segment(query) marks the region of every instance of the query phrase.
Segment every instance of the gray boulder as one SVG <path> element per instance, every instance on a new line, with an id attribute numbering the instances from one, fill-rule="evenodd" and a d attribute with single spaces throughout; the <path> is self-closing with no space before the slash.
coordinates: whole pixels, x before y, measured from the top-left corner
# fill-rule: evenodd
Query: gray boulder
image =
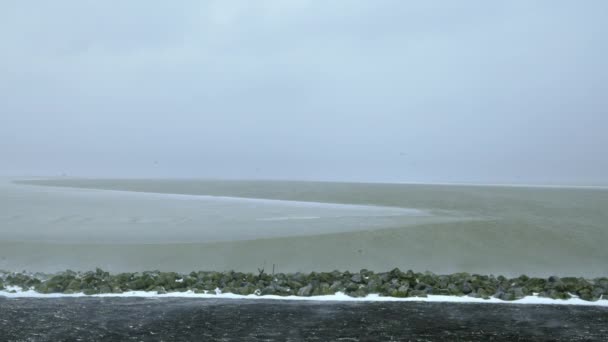
<path id="1" fill-rule="evenodd" d="M 276 294 L 276 290 L 275 288 L 271 286 L 267 286 L 261 290 L 261 295 L 272 295 Z"/>
<path id="2" fill-rule="evenodd" d="M 336 292 L 332 292 L 331 289 L 330 285 L 328 283 L 322 282 L 322 284 L 321 282 L 317 288 L 316 286 L 313 292 L 313 295 L 328 295 L 333 294 Z"/>
<path id="3" fill-rule="evenodd" d="M 380 290 L 381 289 L 381 285 L 379 281 L 377 280 L 371 279 L 373 280 L 368 281 L 367 286 L 366 286 L 369 293 L 378 293 Z"/>
<path id="4" fill-rule="evenodd" d="M 525 297 L 528 293 L 527 289 L 522 287 L 514 287 L 510 289 L 510 291 L 513 295 L 515 299 L 520 299 Z"/>
<path id="5" fill-rule="evenodd" d="M 409 291 L 409 293 L 408 293 L 410 297 L 427 297 L 427 293 L 426 291 L 418 290 L 411 290 L 413 291 Z"/>
<path id="6" fill-rule="evenodd" d="M 333 294 L 334 293 L 341 291 L 344 291 L 345 289 L 341 281 L 334 281 L 330 287 L 330 292 L 331 290 Z"/>
<path id="7" fill-rule="evenodd" d="M 298 296 L 311 296 L 313 289 L 313 288 L 312 284 L 307 284 L 309 285 L 300 288 L 297 293 Z"/>
<path id="8" fill-rule="evenodd" d="M 349 279 L 353 282 L 358 284 L 363 282 L 363 278 L 361 274 L 355 274 Z"/>

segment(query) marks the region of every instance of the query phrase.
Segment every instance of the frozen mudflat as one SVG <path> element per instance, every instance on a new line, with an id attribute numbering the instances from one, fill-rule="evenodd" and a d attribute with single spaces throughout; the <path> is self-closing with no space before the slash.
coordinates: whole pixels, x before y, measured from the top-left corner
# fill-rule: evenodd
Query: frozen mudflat
<path id="1" fill-rule="evenodd" d="M 458 272 L 505 275 L 606 277 L 608 254 L 608 191 L 604 189 L 503 187 L 479 186 L 252 181 L 174 180 L 132 180 L 56 179 L 14 183 L 8 180 L 0 184 L 0 268 L 12 271 L 52 272 L 101 268 L 113 272 L 152 270 L 187 272 L 194 270 L 231 270 L 249 272 L 276 264 L 278 272 L 299 272 L 343 270 L 387 270 L 396 267 L 444 274 Z"/>
<path id="2" fill-rule="evenodd" d="M 377 206 L 283 200 L 180 194 L 147 193 L 128 191 L 43 187 L 15 184 L 4 184 L 0 189 L 0 234 L 3 240 L 55 243 L 106 243 L 110 244 L 203 243 L 326 234 L 375 229 L 458 219 L 419 209 Z"/>

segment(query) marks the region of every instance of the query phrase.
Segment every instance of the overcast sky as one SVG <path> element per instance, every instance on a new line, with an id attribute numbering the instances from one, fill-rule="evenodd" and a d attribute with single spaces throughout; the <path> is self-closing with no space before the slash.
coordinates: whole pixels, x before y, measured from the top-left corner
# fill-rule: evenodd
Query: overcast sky
<path id="1" fill-rule="evenodd" d="M 608 1 L 402 1 L 309 1 L 305 0 L 273 1 L 41 1 L 5 0 L 0 3 L 0 174 L 18 176 L 67 176 L 263 178 L 419 182 L 467 182 L 608 184 Z"/>

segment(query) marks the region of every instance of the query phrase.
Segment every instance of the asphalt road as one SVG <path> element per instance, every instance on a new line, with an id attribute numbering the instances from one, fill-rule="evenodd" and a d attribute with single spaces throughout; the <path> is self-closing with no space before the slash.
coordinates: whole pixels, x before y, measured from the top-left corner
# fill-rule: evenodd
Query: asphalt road
<path id="1" fill-rule="evenodd" d="M 608 308 L 596 307 L 545 305 L 482 304 L 394 302 L 302 302 L 269 300 L 109 298 L 15 299 L 0 298 L 0 341 L 191 341 L 426 341 L 608 341 Z"/>

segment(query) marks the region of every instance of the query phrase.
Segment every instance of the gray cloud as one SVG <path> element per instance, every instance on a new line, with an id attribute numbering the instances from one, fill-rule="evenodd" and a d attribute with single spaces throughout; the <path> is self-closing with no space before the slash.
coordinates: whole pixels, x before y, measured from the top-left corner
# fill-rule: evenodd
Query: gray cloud
<path id="1" fill-rule="evenodd" d="M 44 2 L 7 1 L 0 4 L 0 153 L 3 157 L 1 173 L 21 175 L 139 176 L 325 179 L 388 181 L 608 183 L 607 135 L 608 27 L 603 16 L 608 7 L 604 1 L 514 1 L 503 3 L 480 1 L 407 1 L 183 1 L 178 4 L 146 1 L 66 1 Z"/>

